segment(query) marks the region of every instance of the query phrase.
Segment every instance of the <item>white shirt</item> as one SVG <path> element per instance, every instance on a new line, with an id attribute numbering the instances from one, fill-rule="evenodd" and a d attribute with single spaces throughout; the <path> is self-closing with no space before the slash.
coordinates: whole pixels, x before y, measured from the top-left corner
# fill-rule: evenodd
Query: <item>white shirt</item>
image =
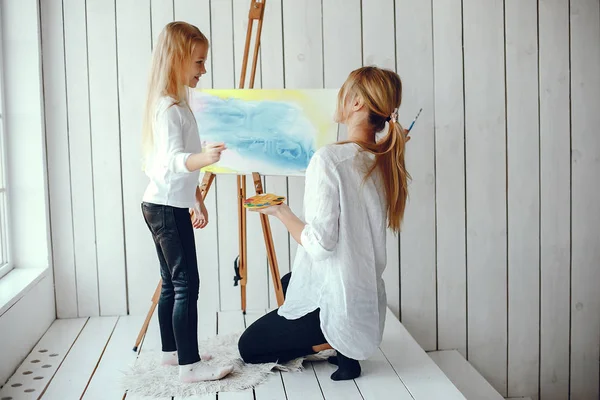
<path id="1" fill-rule="evenodd" d="M 183 208 L 193 208 L 195 203 L 195 192 L 198 185 L 200 170 L 190 172 L 185 165 L 186 161 L 190 154 L 202 152 L 202 148 L 195 117 L 190 109 L 185 104 L 175 105 L 172 97 L 161 97 L 157 103 L 153 127 L 153 134 L 154 146 L 146 161 L 145 173 L 151 179 L 143 196 L 143 201 Z"/>
<path id="2" fill-rule="evenodd" d="M 387 211 L 384 187 L 377 169 L 363 184 L 365 173 L 375 158 L 368 152 L 361 152 L 359 146 L 353 143 L 339 145 L 330 145 L 320 149 L 313 155 L 305 174 L 304 216 L 307 224 L 301 234 L 301 244 L 298 248 L 285 301 L 277 313 L 288 319 L 296 319 L 320 307 L 321 328 L 328 343 L 347 357 L 363 361 L 376 351 L 382 339 L 387 303 L 384 281 L 382 275 L 386 265 L 386 245 Z"/>

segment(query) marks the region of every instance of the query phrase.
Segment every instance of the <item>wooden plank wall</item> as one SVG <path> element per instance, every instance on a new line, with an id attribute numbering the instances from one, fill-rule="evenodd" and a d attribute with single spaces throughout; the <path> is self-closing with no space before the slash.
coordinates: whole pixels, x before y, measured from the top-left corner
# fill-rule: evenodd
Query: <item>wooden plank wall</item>
<path id="1" fill-rule="evenodd" d="M 426 350 L 457 348 L 503 395 L 553 399 L 597 399 L 600 320 L 600 190 L 596 185 L 600 171 L 600 139 L 596 132 L 600 122 L 600 6 L 597 0 L 431 0 L 268 0 L 256 88 L 338 88 L 351 70 L 369 63 L 397 70 L 405 82 L 401 121 L 408 125 L 420 107 L 424 109 L 410 142 L 407 161 L 413 180 L 402 236 L 389 235 L 386 280 L 390 307 Z M 248 2 L 228 0 L 117 0 L 108 4 L 99 0 L 46 0 L 41 6 L 43 61 L 49 177 L 58 317 L 145 314 L 159 274 L 152 241 L 142 218 L 139 203 L 147 181 L 141 171 L 139 145 L 142 107 L 152 45 L 165 23 L 175 19 L 195 23 L 211 40 L 208 74 L 201 80 L 202 87 L 233 88 L 239 84 Z M 235 177 L 219 176 L 207 200 L 211 224 L 196 235 L 203 299 L 214 311 L 240 308 L 239 287 L 233 287 L 233 261 L 238 252 Z M 264 309 L 275 305 L 257 214 L 248 215 L 249 309 Z M 302 178 L 265 177 L 267 190 L 285 194 L 294 210 L 301 213 L 304 193 Z M 282 275 L 290 270 L 297 247 L 277 221 L 272 226 Z"/>

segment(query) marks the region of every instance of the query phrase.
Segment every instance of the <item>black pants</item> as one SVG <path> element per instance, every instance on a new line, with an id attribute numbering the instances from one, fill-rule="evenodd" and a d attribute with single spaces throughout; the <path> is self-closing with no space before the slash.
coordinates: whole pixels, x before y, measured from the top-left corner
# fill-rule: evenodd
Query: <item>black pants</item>
<path id="1" fill-rule="evenodd" d="M 162 346 L 163 351 L 177 351 L 180 365 L 190 364 L 200 361 L 197 333 L 197 302 L 199 291 L 199 278 L 193 229 L 188 209 L 148 203 L 144 202 L 142 206 L 142 213 L 153 238 L 158 256 L 162 281 L 162 288 L 158 305 L 158 315 Z"/>
<path id="2" fill-rule="evenodd" d="M 312 348 L 313 346 L 327 343 L 320 327 L 320 310 L 318 309 L 296 320 L 289 320 L 277 314 L 277 310 L 272 311 L 258 320 L 248 327 L 239 339 L 238 346 L 241 357 L 247 363 L 266 363 L 273 362 L 284 363 L 293 359 L 315 353 Z M 291 275 L 290 273 L 281 278 L 283 292 L 285 296 Z"/>

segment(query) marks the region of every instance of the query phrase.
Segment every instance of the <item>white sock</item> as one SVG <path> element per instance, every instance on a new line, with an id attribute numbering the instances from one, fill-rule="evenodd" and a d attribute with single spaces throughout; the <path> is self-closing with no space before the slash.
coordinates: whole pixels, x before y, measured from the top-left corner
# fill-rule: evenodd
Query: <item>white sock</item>
<path id="1" fill-rule="evenodd" d="M 171 366 L 175 366 L 178 365 L 178 356 L 176 351 L 172 352 L 162 352 L 162 356 L 161 365 Z M 201 354 L 201 360 L 204 361 L 208 361 L 212 359 L 213 358 L 211 354 L 205 353 L 206 354 Z"/>
<path id="2" fill-rule="evenodd" d="M 178 356 L 176 351 L 172 352 L 162 352 L 161 366 L 162 365 L 168 365 L 173 366 L 178 365 Z"/>
<path id="3" fill-rule="evenodd" d="M 217 380 L 222 379 L 233 371 L 233 366 L 221 367 L 213 367 L 205 365 L 200 361 L 196 363 L 187 365 L 179 366 L 179 377 L 182 382 L 186 383 L 190 383 L 202 381 Z"/>

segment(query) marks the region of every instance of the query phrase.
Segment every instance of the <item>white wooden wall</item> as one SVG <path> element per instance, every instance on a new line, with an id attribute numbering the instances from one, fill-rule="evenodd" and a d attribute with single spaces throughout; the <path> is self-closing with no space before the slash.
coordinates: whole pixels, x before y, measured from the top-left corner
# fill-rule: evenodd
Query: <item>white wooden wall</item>
<path id="1" fill-rule="evenodd" d="M 50 245 L 47 181 L 46 177 L 47 153 L 45 148 L 40 35 L 40 14 L 37 0 L 19 0 L 15 1 L 0 1 L 0 58 L 2 77 L 0 98 L 4 114 L 0 122 L 4 124 L 7 177 L 8 203 L 10 254 L 11 262 L 16 268 L 0 279 L 0 296 L 3 305 L 0 309 L 0 385 L 4 384 L 22 362 L 56 317 Z M 24 284 L 33 277 L 37 277 L 25 289 Z"/>
<path id="2" fill-rule="evenodd" d="M 600 190 L 597 186 L 600 167 L 600 6 L 597 0 L 268 0 L 256 88 L 338 88 L 351 70 L 369 63 L 398 70 L 405 83 L 401 119 L 407 125 L 421 106 L 423 111 L 409 146 L 408 163 L 413 179 L 402 237 L 389 237 L 386 279 L 390 306 L 426 350 L 458 348 L 503 395 L 555 399 L 598 398 L 600 311 Z M 140 200 L 147 181 L 140 168 L 140 124 L 151 46 L 164 24 L 174 19 L 195 23 L 211 39 L 210 62 L 203 87 L 230 88 L 238 86 L 249 2 L 240 0 L 43 0 L 42 9 L 46 119 L 52 218 L 53 248 L 59 317 L 146 313 L 159 275 L 154 247 L 140 212 Z M 219 176 L 207 200 L 211 224 L 196 235 L 204 304 L 215 309 L 239 309 L 239 287 L 233 287 L 233 261 L 238 252 L 235 177 Z M 275 305 L 257 214 L 248 215 L 249 309 Z M 293 210 L 302 211 L 303 179 L 265 177 L 267 190 L 286 195 Z M 277 221 L 271 222 L 282 276 L 289 270 L 297 247 Z"/>

